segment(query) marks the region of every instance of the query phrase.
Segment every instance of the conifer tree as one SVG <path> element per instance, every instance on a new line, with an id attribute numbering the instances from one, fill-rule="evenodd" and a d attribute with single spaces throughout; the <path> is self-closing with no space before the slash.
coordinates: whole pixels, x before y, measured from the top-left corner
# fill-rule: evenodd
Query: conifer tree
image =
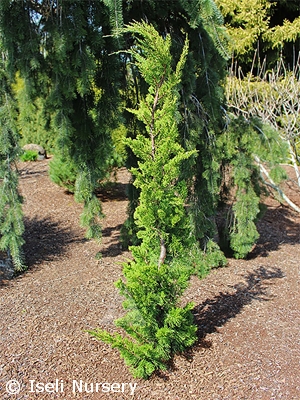
<path id="1" fill-rule="evenodd" d="M 162 36 L 169 32 L 172 37 L 172 43 L 171 50 L 174 60 L 178 60 L 186 33 L 190 40 L 190 48 L 182 76 L 179 111 L 182 116 L 179 128 L 180 141 L 185 150 L 198 149 L 198 154 L 195 162 L 186 162 L 181 170 L 181 174 L 188 183 L 191 207 L 189 209 L 190 217 L 193 222 L 193 232 L 205 250 L 209 241 L 217 233 L 214 218 L 219 186 L 219 174 L 218 167 L 212 155 L 216 136 L 222 132 L 222 105 L 224 100 L 223 91 L 221 84 L 226 72 L 226 53 L 227 37 L 222 24 L 222 17 L 212 0 L 202 1 L 195 0 L 191 1 L 178 0 L 168 2 L 136 1 L 133 6 L 124 7 L 124 21 L 129 22 L 133 19 L 138 21 L 144 18 L 153 24 Z M 129 98 L 129 107 L 134 109 L 147 88 L 139 74 L 134 71 L 130 74 L 133 79 L 132 88 L 134 95 Z M 131 239 L 136 231 L 133 217 L 135 208 L 138 203 L 138 192 L 134 187 L 131 191 L 132 197 L 132 204 L 129 210 L 130 219 L 125 224 Z M 136 122 L 131 129 L 128 124 L 128 136 L 136 137 L 137 131 L 143 133 L 143 128 Z M 136 166 L 136 159 L 130 150 L 129 167 Z M 129 37 L 126 42 L 131 42 Z"/>
<path id="2" fill-rule="evenodd" d="M 106 174 L 113 152 L 110 131 L 118 125 L 119 110 L 118 101 L 121 86 L 120 71 L 127 71 L 127 59 L 112 54 L 121 46 L 122 40 L 111 36 L 112 29 L 118 29 L 125 22 L 146 18 L 154 23 L 161 34 L 172 33 L 172 53 L 177 61 L 186 33 L 190 36 L 190 50 L 183 73 L 179 111 L 184 117 L 179 127 L 181 145 L 188 151 L 197 147 L 198 153 L 197 162 L 180 171 L 188 182 L 196 176 L 194 188 L 189 185 L 189 196 L 194 198 L 193 205 L 190 209 L 191 218 L 194 222 L 194 232 L 205 248 L 209 238 L 213 236 L 215 229 L 213 217 L 217 185 L 217 177 L 210 150 L 214 142 L 214 136 L 220 129 L 221 114 L 220 109 L 223 99 L 220 81 L 225 72 L 224 61 L 226 42 L 222 25 L 222 18 L 213 0 L 173 1 L 167 2 L 137 1 L 133 3 L 106 0 L 85 2 L 68 0 L 48 2 L 12 2 L 5 0 L 0 4 L 0 23 L 8 58 L 8 69 L 15 78 L 17 71 L 25 83 L 25 92 L 21 95 L 32 102 L 35 107 L 42 107 L 39 114 L 45 121 L 44 127 L 50 136 L 49 143 L 55 143 L 56 160 L 51 165 L 51 175 L 56 182 L 67 182 L 68 188 L 74 189 L 76 199 L 84 203 L 83 223 L 90 226 L 87 236 L 101 236 L 98 222 L 102 215 L 100 205 L 95 196 L 95 187 Z M 141 78 L 134 73 L 129 77 L 133 79 L 136 99 L 148 89 Z M 131 190 L 134 196 L 134 206 L 129 213 L 132 217 L 138 200 L 138 191 Z M 143 130 L 140 123 L 129 123 L 128 135 L 134 137 L 134 132 L 130 132 L 130 126 Z M 124 42 L 126 47 L 132 46 L 129 33 Z M 20 19 L 18 26 L 11 27 L 10 20 Z M 70 167 L 60 173 L 62 162 Z M 136 160 L 134 155 L 128 163 L 134 167 Z M 131 97 L 129 107 L 136 107 Z M 128 231 L 133 233 L 136 229 L 129 226 Z M 29 116 L 29 122 L 37 120 Z"/>
<path id="3" fill-rule="evenodd" d="M 231 251 L 238 257 L 245 257 L 252 248 L 258 237 L 258 233 L 255 224 L 259 214 L 259 206 L 262 181 L 257 170 L 257 164 L 253 155 L 253 140 L 261 139 L 259 150 L 263 159 L 274 165 L 284 159 L 285 149 L 275 131 L 257 121 L 248 122 L 241 118 L 237 120 L 230 118 L 231 122 L 229 126 L 223 90 L 225 81 L 227 37 L 223 29 L 223 19 L 213 1 L 172 2 L 172 10 L 168 8 L 169 2 L 158 5 L 145 1 L 142 6 L 136 1 L 134 19 L 141 19 L 140 10 L 148 21 L 155 20 L 154 25 L 162 35 L 171 31 L 173 40 L 171 49 L 175 59 L 178 59 L 179 43 L 183 43 L 184 32 L 188 33 L 190 40 L 190 49 L 182 77 L 179 111 L 183 117 L 178 127 L 182 145 L 186 150 L 197 149 L 199 153 L 195 159 L 187 160 L 181 167 L 180 174 L 187 183 L 190 207 L 188 211 L 191 221 L 191 235 L 195 237 L 207 254 L 212 265 L 225 264 L 213 239 L 226 237 Z M 228 168 L 234 173 L 234 183 L 239 189 L 235 206 L 231 208 L 232 216 L 228 215 L 226 226 L 219 222 L 219 206 L 223 199 L 222 172 Z M 138 227 L 131 227 L 134 223 L 134 210 L 138 203 L 138 193 L 133 191 L 135 198 L 130 212 L 132 224 L 128 223 L 131 235 Z M 136 74 L 132 74 L 139 89 L 136 93 L 136 101 L 142 97 L 143 80 Z M 239 148 L 241 142 L 243 149 L 240 154 L 231 151 L 233 146 Z M 266 158 L 264 153 L 269 146 L 273 147 Z M 135 166 L 135 158 L 131 157 L 132 165 Z M 133 131 L 131 136 L 135 137 L 137 131 Z M 263 134 L 257 135 L 261 128 Z"/>
<path id="4" fill-rule="evenodd" d="M 48 115 L 47 127 L 50 143 L 55 143 L 55 153 L 57 158 L 70 164 L 70 168 L 65 170 L 66 174 L 76 175 L 74 186 L 76 200 L 84 203 L 84 208 L 80 223 L 87 227 L 87 237 L 101 238 L 100 218 L 102 218 L 101 205 L 95 194 L 95 189 L 99 181 L 106 175 L 113 149 L 110 132 L 116 124 L 118 111 L 118 67 L 117 56 L 110 55 L 116 50 L 116 40 L 108 36 L 111 32 L 111 17 L 115 2 L 92 1 L 88 2 L 66 0 L 49 2 L 12 2 L 5 0 L 0 4 L 0 21 L 4 46 L 8 56 L 8 70 L 13 78 L 18 72 L 25 83 L 25 89 L 22 93 L 32 104 L 33 109 L 40 99 L 42 109 L 40 115 Z M 58 181 L 63 181 L 61 176 L 56 176 L 58 167 L 50 174 Z M 36 122 L 32 109 L 28 118 Z M 18 24 L 10 25 L 13 20 L 19 20 Z"/>
<path id="5" fill-rule="evenodd" d="M 34 99 L 35 96 L 30 95 L 30 89 L 25 85 L 29 83 L 25 79 L 20 77 L 20 73 L 18 71 L 12 84 L 12 88 L 17 110 L 17 125 L 20 135 L 20 144 L 23 145 L 30 143 L 34 143 L 40 145 L 46 150 L 48 154 L 52 154 L 55 148 L 56 138 L 52 131 L 50 126 L 51 118 L 46 106 L 43 103 L 45 99 L 41 96 Z M 45 86 L 45 92 L 47 89 Z"/>
<path id="6" fill-rule="evenodd" d="M 283 170 L 279 169 L 278 164 L 286 159 L 287 153 L 287 148 L 277 132 L 271 126 L 262 123 L 258 118 L 247 119 L 242 116 L 237 117 L 233 114 L 227 113 L 227 125 L 223 135 L 219 136 L 217 143 L 220 161 L 223 166 L 223 183 L 220 189 L 220 198 L 222 206 L 219 207 L 219 230 L 222 248 L 227 254 L 232 253 L 237 259 L 246 257 L 259 237 L 256 225 L 261 208 L 260 203 L 261 194 L 265 193 L 263 182 L 257 162 L 257 158 L 266 163 L 274 174 L 283 176 Z"/>
<path id="7" fill-rule="evenodd" d="M 15 105 L 10 90 L 9 80 L 5 70 L 6 64 L 6 58 L 0 42 L 1 57 L 0 66 L 0 250 L 6 251 L 8 255 L 8 259 L 12 259 L 16 271 L 21 271 L 26 269 L 22 252 L 22 246 L 24 242 L 22 235 L 24 231 L 23 216 L 21 205 L 22 199 L 18 191 L 18 176 L 15 164 L 21 152 L 18 145 L 19 137 L 18 131 L 15 122 L 16 114 Z"/>
<path id="8" fill-rule="evenodd" d="M 176 263 L 182 253 L 191 251 L 196 239 L 190 236 L 190 220 L 185 208 L 188 193 L 185 181 L 180 178 L 180 168 L 182 163 L 196 154 L 195 150 L 185 151 L 179 142 L 178 125 L 180 118 L 178 111 L 178 92 L 182 71 L 188 51 L 187 40 L 174 72 L 172 68 L 172 56 L 170 52 L 171 40 L 169 35 L 164 39 L 155 31 L 154 27 L 145 23 L 134 23 L 126 29 L 137 36 L 135 48 L 131 51 L 139 71 L 149 86 L 147 95 L 141 100 L 139 110 L 131 110 L 146 126 L 146 136 L 140 134 L 134 139 L 128 139 L 127 143 L 138 158 L 138 167 L 131 169 L 136 178 L 134 183 L 140 190 L 139 204 L 135 213 L 141 245 L 132 247 L 134 260 L 123 267 L 126 283 L 121 280 L 117 281 L 117 286 L 125 297 L 124 307 L 129 310 L 128 315 L 115 322 L 131 336 L 133 340 L 100 330 L 90 331 L 92 335 L 119 349 L 122 356 L 136 377 L 148 378 L 156 369 L 166 369 L 165 364 L 175 352 L 182 351 L 196 341 L 196 329 L 191 312 L 192 305 L 188 304 L 184 307 L 178 307 L 179 297 L 187 286 L 191 270 L 190 266 Z"/>

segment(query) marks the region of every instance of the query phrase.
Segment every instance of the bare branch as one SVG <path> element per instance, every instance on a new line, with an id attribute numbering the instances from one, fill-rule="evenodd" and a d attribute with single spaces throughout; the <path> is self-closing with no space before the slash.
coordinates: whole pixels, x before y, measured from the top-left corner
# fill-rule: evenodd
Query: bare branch
<path id="1" fill-rule="evenodd" d="M 269 124 L 278 131 L 282 139 L 288 144 L 290 153 L 290 158 L 296 174 L 299 187 L 300 187 L 300 174 L 297 162 L 298 158 L 294 150 L 294 142 L 300 139 L 300 81 L 299 77 L 300 63 L 300 52 L 297 63 L 292 72 L 287 71 L 282 59 L 279 60 L 276 70 L 269 71 L 262 74 L 261 72 L 256 76 L 253 75 L 253 70 L 245 79 L 241 69 L 235 70 L 231 69 L 227 84 L 227 99 L 229 108 L 237 115 L 243 115 L 249 118 L 254 117 L 258 117 L 265 123 Z"/>

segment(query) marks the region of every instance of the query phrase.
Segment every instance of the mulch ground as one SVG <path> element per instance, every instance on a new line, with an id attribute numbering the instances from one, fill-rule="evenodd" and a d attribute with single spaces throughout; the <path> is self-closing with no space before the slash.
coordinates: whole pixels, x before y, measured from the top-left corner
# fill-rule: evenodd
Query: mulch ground
<path id="1" fill-rule="evenodd" d="M 203 280 L 193 277 L 182 301 L 193 301 L 195 319 L 199 329 L 199 342 L 185 354 L 175 356 L 167 371 L 153 376 L 147 381 L 132 378 L 117 351 L 91 337 L 86 331 L 100 326 L 112 332 L 116 331 L 113 321 L 123 314 L 122 300 L 113 284 L 122 274 L 122 264 L 131 254 L 121 249 L 119 239 L 120 229 L 126 217 L 127 199 L 125 190 L 129 177 L 126 170 L 119 170 L 118 181 L 100 195 L 105 216 L 103 223 L 103 239 L 101 245 L 84 239 L 84 230 L 77 224 L 83 206 L 74 202 L 73 196 L 53 184 L 48 177 L 48 160 L 38 162 L 21 163 L 19 167 L 21 192 L 24 197 L 24 209 L 26 230 L 24 250 L 29 270 L 9 281 L 0 273 L 0 399 L 67 399 L 216 400 L 251 400 L 300 399 L 300 293 L 299 289 L 300 231 L 300 216 L 269 197 L 266 201 L 268 209 L 259 224 L 260 240 L 246 261 L 229 259 L 227 267 L 214 270 Z M 291 180 L 286 187 L 287 194 L 300 207 L 299 192 Z M 18 380 L 20 387 L 19 393 L 11 395 L 6 390 L 18 391 L 17 383 L 9 380 Z M 100 261 L 94 258 L 99 250 L 104 255 Z"/>

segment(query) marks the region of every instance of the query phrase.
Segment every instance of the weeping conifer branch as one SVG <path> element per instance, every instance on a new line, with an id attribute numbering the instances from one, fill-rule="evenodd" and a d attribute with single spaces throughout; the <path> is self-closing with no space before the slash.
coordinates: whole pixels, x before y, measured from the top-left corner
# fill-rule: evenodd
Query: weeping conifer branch
<path id="1" fill-rule="evenodd" d="M 18 144 L 19 136 L 15 123 L 16 117 L 14 103 L 10 90 L 9 81 L 5 71 L 5 61 L 6 57 L 2 57 L 2 66 L 0 62 L 0 85 L 1 89 L 0 98 L 0 250 L 7 252 L 9 260 L 11 258 L 16 272 L 20 272 L 26 269 L 22 248 L 24 241 L 23 237 L 24 229 L 22 206 L 22 199 L 18 191 L 18 176 L 17 171 L 14 167 L 15 163 L 18 158 L 21 151 Z"/>
<path id="2" fill-rule="evenodd" d="M 199 27 L 200 25 L 204 26 L 206 33 L 208 33 L 222 57 L 228 59 L 229 55 L 227 51 L 227 47 L 229 39 L 223 24 L 223 17 L 214 0 L 181 0 L 182 6 L 187 10 L 190 17 L 190 24 L 194 29 Z"/>

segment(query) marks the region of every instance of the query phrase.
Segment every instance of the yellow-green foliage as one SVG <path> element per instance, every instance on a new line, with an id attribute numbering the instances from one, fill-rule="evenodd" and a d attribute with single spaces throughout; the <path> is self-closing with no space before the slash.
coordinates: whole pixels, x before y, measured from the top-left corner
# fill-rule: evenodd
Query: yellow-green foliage
<path id="1" fill-rule="evenodd" d="M 284 21 L 282 26 L 276 26 L 272 28 L 267 30 L 264 35 L 264 39 L 270 42 L 273 48 L 281 48 L 287 42 L 295 42 L 299 38 L 300 34 L 300 16 L 292 22 L 286 19 Z"/>
<path id="2" fill-rule="evenodd" d="M 126 158 L 126 150 L 125 139 L 127 135 L 127 130 L 125 125 L 121 123 L 118 127 L 113 130 L 111 134 L 112 136 L 112 140 L 114 148 L 114 158 L 117 166 L 123 166 L 125 162 Z"/>
<path id="3" fill-rule="evenodd" d="M 193 304 L 189 303 L 182 307 L 179 306 L 179 299 L 188 285 L 189 274 L 187 269 L 162 265 L 160 269 L 156 264 L 133 263 L 126 264 L 123 271 L 126 281 L 120 279 L 116 284 L 125 299 L 123 306 L 128 311 L 126 315 L 115 322 L 117 326 L 123 329 L 128 335 L 124 337 L 119 334 L 112 334 L 101 329 L 92 330 L 88 332 L 98 339 L 110 344 L 113 348 L 117 348 L 129 367 L 134 377 L 148 379 L 155 370 L 166 370 L 168 361 L 174 353 L 183 351 L 195 343 L 197 339 L 197 328 L 193 322 L 193 316 L 191 312 Z"/>
<path id="4" fill-rule="evenodd" d="M 189 303 L 183 307 L 179 306 L 180 297 L 188 285 L 191 272 L 191 265 L 171 262 L 188 249 L 188 246 L 195 242 L 190 236 L 189 219 L 185 210 L 185 202 L 187 198 L 187 188 L 185 182 L 179 179 L 181 164 L 188 158 L 194 155 L 195 151 L 185 152 L 179 142 L 178 128 L 179 116 L 177 111 L 178 103 L 178 88 L 181 77 L 181 73 L 188 51 L 188 42 L 186 42 L 175 72 L 172 67 L 171 44 L 170 37 L 162 38 L 152 25 L 135 23 L 128 27 L 127 31 L 132 32 L 137 36 L 135 48 L 132 52 L 136 64 L 149 87 L 147 95 L 140 101 L 139 110 L 130 110 L 145 124 L 146 132 L 145 136 L 139 134 L 133 139 L 127 139 L 127 143 L 138 158 L 138 167 L 131 169 L 136 178 L 134 183 L 141 191 L 138 207 L 135 212 L 135 218 L 139 230 L 138 235 L 142 240 L 141 246 L 132 247 L 134 261 L 125 265 L 123 271 L 126 281 L 120 280 L 116 284 L 125 299 L 123 306 L 128 312 L 124 317 L 116 321 L 116 325 L 124 329 L 128 336 L 114 335 L 102 330 L 89 331 L 92 335 L 118 349 L 135 377 L 148 378 L 155 370 L 166 369 L 166 364 L 173 354 L 184 350 L 195 342 L 197 328 L 193 322 L 193 316 L 191 312 L 193 305 Z M 161 262 L 159 254 L 163 244 L 166 255 Z"/>
<path id="5" fill-rule="evenodd" d="M 56 135 L 54 130 L 50 128 L 49 122 L 50 118 L 50 114 L 45 111 L 42 97 L 36 97 L 34 100 L 29 94 L 29 88 L 27 87 L 25 79 L 21 77 L 19 72 L 17 72 L 15 78 L 12 88 L 18 110 L 17 117 L 17 124 L 21 137 L 21 144 L 35 143 L 44 147 L 49 152 L 51 152 L 55 146 Z"/>
<path id="6" fill-rule="evenodd" d="M 30 161 L 36 161 L 38 157 L 38 155 L 37 151 L 31 150 L 27 150 L 21 155 L 20 159 L 25 162 Z"/>
<path id="7" fill-rule="evenodd" d="M 143 251 L 149 252 L 154 251 L 159 256 L 161 239 L 165 242 L 168 253 L 173 256 L 182 253 L 189 240 L 190 222 L 184 206 L 187 199 L 188 189 L 185 181 L 179 178 L 181 166 L 184 161 L 196 155 L 196 150 L 185 151 L 179 142 L 178 124 L 180 120 L 180 115 L 177 110 L 178 106 L 178 87 L 180 83 L 182 70 L 188 51 L 188 42 L 186 41 L 182 54 L 175 71 L 172 71 L 171 40 L 169 35 L 164 39 L 158 35 L 153 27 L 143 24 L 130 27 L 137 36 L 137 41 L 142 51 L 132 51 L 139 69 L 144 79 L 149 85 L 148 94 L 140 102 L 139 110 L 130 110 L 144 124 L 147 132 L 145 136 L 139 133 L 135 139 L 127 139 L 127 144 L 138 158 L 138 168 L 131 168 L 132 173 L 135 177 L 134 185 L 141 190 L 138 207 L 135 212 L 136 223 L 139 228 L 138 236 L 142 241 Z M 138 39 L 141 34 L 144 40 Z"/>
<path id="8" fill-rule="evenodd" d="M 239 55 L 244 55 L 248 53 L 250 57 L 247 61 L 250 61 L 254 50 L 257 46 L 259 39 L 265 48 L 281 49 L 288 42 L 294 42 L 300 37 L 300 17 L 296 18 L 292 21 L 285 19 L 282 25 L 271 26 L 271 17 L 276 11 L 277 2 L 270 0 L 215 0 L 220 9 L 225 19 L 228 32 L 231 39 L 230 46 L 232 53 Z M 287 10 L 293 6 L 286 4 Z"/>
<path id="9" fill-rule="evenodd" d="M 228 20 L 226 27 L 231 39 L 230 43 L 231 51 L 239 54 L 243 54 L 255 47 L 258 39 L 262 34 L 268 31 L 269 26 L 271 3 L 267 0 L 215 0 L 226 20 Z"/>

